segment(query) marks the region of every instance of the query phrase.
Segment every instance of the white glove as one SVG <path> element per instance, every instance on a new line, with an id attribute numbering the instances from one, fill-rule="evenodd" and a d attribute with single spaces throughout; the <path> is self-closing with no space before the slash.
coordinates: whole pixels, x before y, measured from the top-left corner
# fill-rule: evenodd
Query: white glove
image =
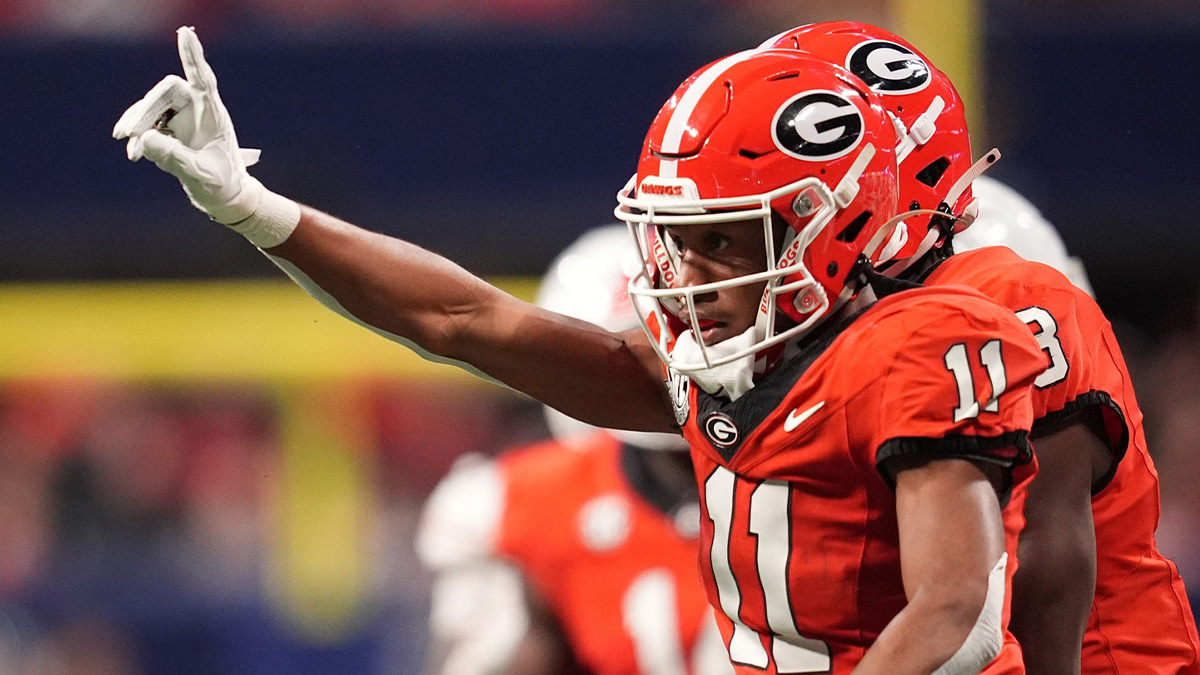
<path id="1" fill-rule="evenodd" d="M 299 222 L 300 210 L 298 204 L 265 189 L 259 181 L 248 174 L 245 168 L 258 160 L 259 151 L 239 149 L 231 118 L 219 96 L 215 74 L 204 58 L 202 47 L 192 28 L 183 26 L 177 30 L 179 54 L 186 80 L 169 74 L 123 114 L 114 127 L 113 136 L 117 139 L 128 138 L 127 155 L 132 162 L 146 157 L 163 170 L 178 178 L 193 205 L 218 222 L 228 225 L 262 249 L 274 246 L 285 241 Z"/>

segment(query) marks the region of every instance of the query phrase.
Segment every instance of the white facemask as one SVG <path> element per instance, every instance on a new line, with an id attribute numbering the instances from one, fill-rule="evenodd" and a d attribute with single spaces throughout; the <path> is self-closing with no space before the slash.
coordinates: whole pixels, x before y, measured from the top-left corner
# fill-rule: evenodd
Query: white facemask
<path id="1" fill-rule="evenodd" d="M 731 401 L 735 401 L 754 387 L 754 353 L 750 350 L 756 342 L 755 331 L 753 327 L 741 334 L 707 347 L 710 360 L 718 362 L 726 356 L 745 350 L 750 352 L 741 358 L 716 366 L 684 373 L 709 394 L 727 396 Z M 689 363 L 702 362 L 704 357 L 692 331 L 688 330 L 682 333 L 677 339 L 671 354 L 674 362 Z"/>

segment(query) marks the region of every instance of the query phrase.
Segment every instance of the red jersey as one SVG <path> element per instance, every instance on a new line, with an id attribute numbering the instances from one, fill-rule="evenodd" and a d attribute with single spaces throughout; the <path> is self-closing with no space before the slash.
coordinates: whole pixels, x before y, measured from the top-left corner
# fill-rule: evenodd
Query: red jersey
<path id="1" fill-rule="evenodd" d="M 935 268 L 926 280 L 927 285 L 963 284 L 974 288 L 1014 311 L 1030 327 L 1052 364 L 1036 381 L 1033 394 L 1034 430 L 1055 424 L 1090 406 L 1099 406 L 1104 413 L 1111 448 L 1118 459 L 1110 482 L 1095 494 L 1092 501 L 1097 553 L 1096 593 L 1083 643 L 1083 674 L 1090 675 L 1105 673 L 1200 674 L 1200 642 L 1183 584 L 1174 564 L 1159 555 L 1154 538 L 1160 510 L 1157 474 L 1147 448 L 1142 418 L 1125 363 L 1110 325 L 1095 301 L 1051 267 L 1022 259 L 1006 247 L 990 247 L 955 254 Z"/>
<path id="2" fill-rule="evenodd" d="M 964 457 L 1012 467 L 1030 460 L 1026 435 L 1032 421 L 1029 386 L 1046 367 L 1046 358 L 1019 319 L 979 294 L 965 289 L 916 289 L 887 296 L 856 317 L 821 331 L 735 402 L 710 395 L 676 377 L 671 388 L 691 447 L 701 493 L 701 565 L 704 582 L 738 673 L 850 673 L 883 629 L 907 603 L 902 583 L 895 498 L 885 465 L 900 457 Z M 1023 673 L 1019 648 L 1009 634 L 987 673 Z M 1015 540 L 1010 540 L 1010 561 L 1015 559 Z"/>
<path id="3" fill-rule="evenodd" d="M 480 555 L 509 561 L 554 614 L 579 664 L 594 675 L 727 674 L 732 672 L 701 585 L 696 564 L 698 508 L 695 502 L 653 505 L 643 493 L 653 493 L 653 486 L 636 487 L 654 480 L 639 462 L 636 452 L 604 432 L 569 445 L 551 441 L 502 455 L 495 464 L 502 496 Z M 487 514 L 474 514 L 478 519 L 489 520 Z"/>

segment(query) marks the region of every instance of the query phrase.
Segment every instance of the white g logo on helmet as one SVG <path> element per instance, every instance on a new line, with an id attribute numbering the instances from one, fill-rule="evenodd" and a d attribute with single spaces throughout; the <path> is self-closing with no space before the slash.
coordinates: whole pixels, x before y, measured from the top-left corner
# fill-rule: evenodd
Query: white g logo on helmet
<path id="1" fill-rule="evenodd" d="M 863 138 L 864 124 L 862 114 L 854 104 L 839 94 L 823 90 L 815 90 L 802 93 L 790 98 L 776 113 L 772 123 L 772 136 L 777 146 L 785 153 L 798 159 L 809 161 L 827 161 L 850 154 Z"/>
<path id="2" fill-rule="evenodd" d="M 881 40 L 871 40 L 858 45 L 847 55 L 846 68 L 862 80 L 873 90 L 881 94 L 901 95 L 910 94 L 924 89 L 931 80 L 929 66 L 910 49 L 892 42 Z"/>

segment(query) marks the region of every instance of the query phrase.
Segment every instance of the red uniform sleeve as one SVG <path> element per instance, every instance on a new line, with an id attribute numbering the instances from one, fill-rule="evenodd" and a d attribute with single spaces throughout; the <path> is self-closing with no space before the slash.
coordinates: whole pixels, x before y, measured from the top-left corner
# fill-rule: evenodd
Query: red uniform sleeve
<path id="1" fill-rule="evenodd" d="M 922 301 L 920 312 L 907 312 L 877 326 L 871 340 L 894 353 L 890 368 L 866 393 L 868 406 L 876 408 L 879 423 L 868 447 L 875 448 L 875 465 L 890 485 L 896 463 L 941 458 L 963 458 L 995 464 L 1007 470 L 1031 460 L 1028 435 L 1033 419 L 1031 390 L 1034 379 L 1044 371 L 1048 361 L 1027 328 L 1011 312 L 974 293 L 963 293 Z"/>
<path id="2" fill-rule="evenodd" d="M 948 261 L 945 281 L 970 285 L 1012 310 L 1025 322 L 1049 360 L 1049 367 L 1036 379 L 1033 392 L 1034 434 L 1052 431 L 1070 422 L 1081 411 L 1097 406 L 1102 413 L 1108 442 L 1114 458 L 1108 476 L 1096 484 L 1097 491 L 1108 483 L 1129 443 L 1128 416 L 1123 401 L 1129 386 L 1128 373 L 1110 324 L 1093 298 L 1071 284 L 1064 275 L 1049 266 L 1023 260 L 1003 249 L 982 249 L 954 256 Z"/>
<path id="3" fill-rule="evenodd" d="M 1108 476 L 1098 483 L 1096 490 L 1108 483 L 1129 444 L 1127 417 L 1120 403 L 1128 384 L 1128 374 L 1110 325 L 1093 299 L 1078 289 L 1044 285 L 1033 288 L 1026 299 L 1028 307 L 1018 310 L 1017 316 L 1026 322 L 1051 362 L 1050 367 L 1034 382 L 1034 434 L 1052 431 L 1071 421 L 1080 412 L 1096 405 L 1102 413 L 1108 444 L 1114 458 Z"/>

